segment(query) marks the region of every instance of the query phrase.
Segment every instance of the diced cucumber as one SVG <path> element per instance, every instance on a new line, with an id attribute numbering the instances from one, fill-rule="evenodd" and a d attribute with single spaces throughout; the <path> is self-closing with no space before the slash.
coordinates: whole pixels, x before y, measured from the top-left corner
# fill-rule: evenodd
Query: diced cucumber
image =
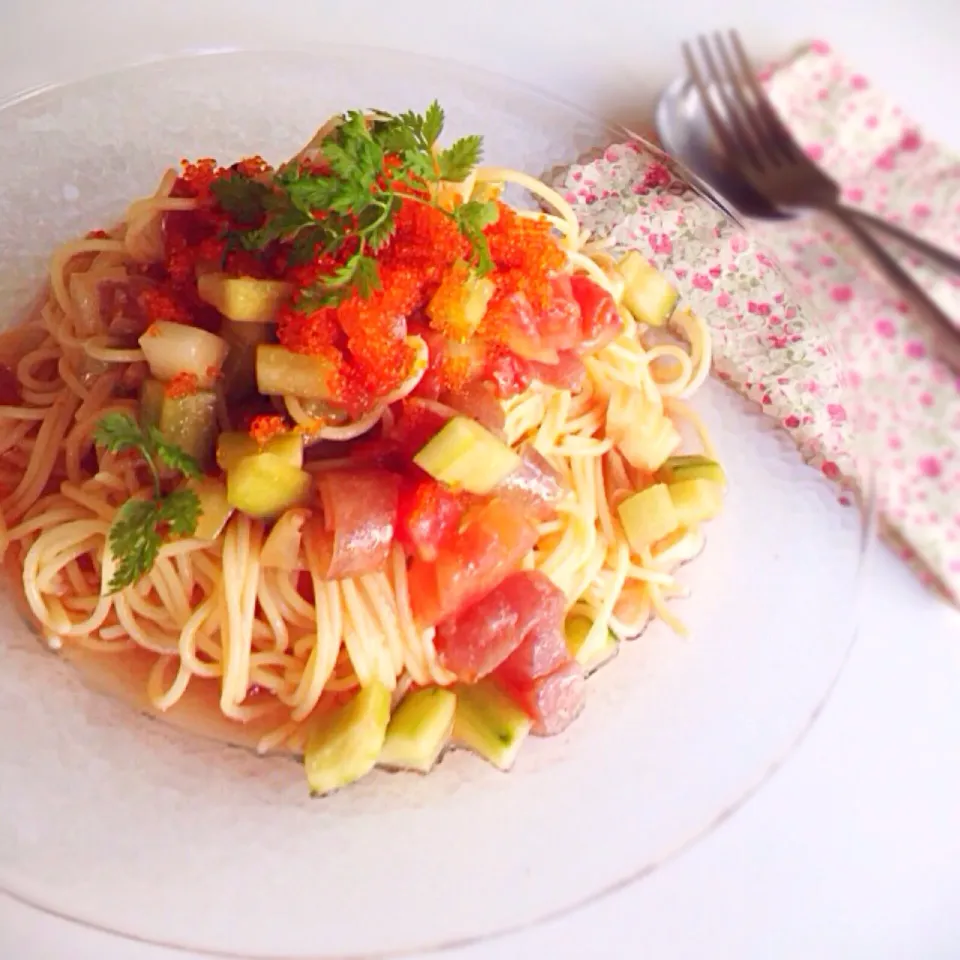
<path id="1" fill-rule="evenodd" d="M 678 455 L 669 457 L 657 473 L 657 479 L 669 484 L 677 481 L 700 478 L 724 485 L 726 480 L 724 472 L 719 463 L 703 455 Z"/>
<path id="2" fill-rule="evenodd" d="M 174 397 L 163 395 L 159 419 L 157 425 L 165 440 L 176 445 L 186 453 L 195 458 L 202 467 L 206 467 L 211 461 L 217 429 L 216 408 L 216 394 L 212 391 L 198 391 L 191 394 Z"/>
<path id="3" fill-rule="evenodd" d="M 331 397 L 331 377 L 334 371 L 330 362 L 325 357 L 295 353 L 275 344 L 261 344 L 256 347 L 256 376 L 259 393 L 266 395 L 291 395 L 308 399 L 325 400 Z"/>
<path id="4" fill-rule="evenodd" d="M 574 614 L 567 617 L 565 624 L 565 635 L 568 651 L 588 671 L 594 670 L 608 660 L 617 652 L 619 645 L 618 639 L 609 629 L 593 630 L 594 623 L 586 615 Z"/>
<path id="5" fill-rule="evenodd" d="M 425 773 L 433 767 L 447 743 L 453 728 L 457 699 L 453 690 L 440 687 L 427 687 L 407 694 L 395 710 L 389 724 L 385 741 L 378 760 L 379 765 L 399 769 L 410 769 Z"/>
<path id="6" fill-rule="evenodd" d="M 361 778 L 373 768 L 382 749 L 390 714 L 390 691 L 381 683 L 376 681 L 362 689 L 347 703 L 322 716 L 308 738 L 304 756 L 304 767 L 310 789 L 316 795 L 326 794 Z"/>
<path id="7" fill-rule="evenodd" d="M 159 426 L 161 412 L 165 395 L 164 385 L 156 379 L 148 378 L 143 381 L 140 390 L 140 404 L 139 417 L 142 427 Z"/>
<path id="8" fill-rule="evenodd" d="M 495 284 L 488 278 L 479 278 L 464 261 L 459 261 L 443 281 L 427 306 L 426 311 L 433 327 L 454 340 L 465 341 L 473 335 L 485 316 L 489 302 L 495 291 Z"/>
<path id="9" fill-rule="evenodd" d="M 677 292 L 657 269 L 635 250 L 631 250 L 617 263 L 616 268 L 624 280 L 623 303 L 637 320 L 651 326 L 664 326 L 673 312 L 679 297 Z"/>
<path id="10" fill-rule="evenodd" d="M 239 459 L 227 473 L 227 499 L 231 505 L 251 516 L 262 518 L 272 517 L 289 508 L 303 502 L 308 496 L 312 487 L 312 478 L 309 474 L 270 452 L 262 452 Z"/>
<path id="11" fill-rule="evenodd" d="M 201 512 L 193 538 L 212 542 L 218 538 L 234 509 L 227 501 L 226 487 L 221 481 L 212 477 L 203 476 L 187 480 L 186 488 L 193 491 L 200 502 Z"/>
<path id="12" fill-rule="evenodd" d="M 455 416 L 413 457 L 414 463 L 434 478 L 452 487 L 460 488 L 479 495 L 486 495 L 522 464 L 520 456 L 478 423 L 464 416 Z"/>
<path id="13" fill-rule="evenodd" d="M 524 740 L 532 728 L 532 719 L 510 699 L 490 677 L 471 685 L 459 685 L 455 688 L 457 700 L 452 738 L 458 743 L 471 749 L 500 769 L 507 770 L 511 767 Z"/>
<path id="14" fill-rule="evenodd" d="M 681 524 L 667 485 L 660 483 L 635 493 L 621 502 L 618 508 L 618 514 L 631 549 L 637 553 L 676 530 Z"/>
<path id="15" fill-rule="evenodd" d="M 675 512 L 682 526 L 691 527 L 717 516 L 722 508 L 722 487 L 716 482 L 700 477 L 674 482 L 668 485 L 669 492 Z"/>
<path id="16" fill-rule="evenodd" d="M 279 457 L 286 463 L 299 468 L 303 466 L 303 439 L 301 434 L 290 431 L 273 437 L 261 445 L 247 433 L 236 431 L 225 431 L 218 436 L 216 450 L 216 462 L 222 470 L 229 471 L 243 458 L 262 452 L 269 452 Z"/>
<path id="17" fill-rule="evenodd" d="M 247 277 L 230 277 L 224 274 L 211 272 L 198 277 L 197 288 L 200 298 L 213 306 L 224 316 L 233 321 L 261 323 L 273 321 L 280 306 L 290 298 L 293 289 L 291 283 Z"/>

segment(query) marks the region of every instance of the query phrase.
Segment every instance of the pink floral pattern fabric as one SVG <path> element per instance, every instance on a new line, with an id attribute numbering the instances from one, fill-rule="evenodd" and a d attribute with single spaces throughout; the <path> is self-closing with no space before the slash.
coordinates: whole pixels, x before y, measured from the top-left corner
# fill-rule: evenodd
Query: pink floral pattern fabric
<path id="1" fill-rule="evenodd" d="M 718 213 L 713 217 L 665 158 L 639 143 L 612 144 L 589 161 L 555 172 L 551 179 L 573 205 L 585 226 L 621 250 L 635 248 L 675 277 L 689 305 L 709 322 L 714 338 L 715 374 L 757 402 L 791 434 L 804 458 L 849 488 L 864 487 L 864 449 L 872 457 L 884 536 L 927 582 L 960 600 L 960 438 L 960 379 L 933 356 L 927 327 L 895 292 L 866 271 L 854 242 L 817 217 L 740 229 Z M 762 76 L 773 101 L 805 150 L 843 185 L 847 199 L 960 253 L 960 158 L 926 139 L 892 101 L 821 42 L 815 42 Z M 890 247 L 949 313 L 960 321 L 960 280 Z"/>

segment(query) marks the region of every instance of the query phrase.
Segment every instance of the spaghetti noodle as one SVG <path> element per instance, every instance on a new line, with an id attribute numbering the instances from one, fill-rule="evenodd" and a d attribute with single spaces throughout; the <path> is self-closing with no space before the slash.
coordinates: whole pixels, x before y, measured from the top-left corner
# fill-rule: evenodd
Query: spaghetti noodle
<path id="1" fill-rule="evenodd" d="M 111 230 L 64 244 L 51 258 L 48 295 L 32 317 L 0 336 L 0 360 L 9 372 L 0 405 L 0 509 L 6 562 L 19 578 L 27 605 L 51 647 L 72 645 L 106 658 L 138 648 L 153 657 L 146 693 L 156 711 L 172 710 L 191 685 L 215 685 L 221 714 L 239 724 L 262 719 L 269 725 L 259 749 L 302 749 L 314 717 L 377 681 L 397 697 L 409 686 L 450 685 L 458 679 L 438 651 L 436 626 L 418 623 L 406 549 L 394 541 L 378 570 L 331 580 L 315 540 L 299 538 L 295 563 L 287 569 L 263 563 L 270 522 L 236 510 L 214 540 L 189 536 L 164 542 L 150 571 L 118 592 L 107 591 L 110 529 L 118 510 L 128 499 L 147 496 L 142 465 L 130 456 L 95 447 L 95 426 L 107 413 L 136 414 L 135 392 L 147 371 L 145 353 L 129 336 L 140 290 L 149 290 L 155 267 L 164 257 L 166 217 L 195 211 L 200 200 L 177 193 L 178 174 L 170 170 L 152 196 L 132 202 L 122 222 Z M 625 282 L 611 257 L 586 237 L 569 205 L 556 192 L 529 175 L 499 167 L 479 167 L 459 186 L 463 197 L 510 182 L 530 192 L 552 212 L 523 214 L 550 226 L 571 275 L 584 275 L 614 298 L 622 325 L 619 334 L 582 359 L 586 375 L 577 390 L 536 380 L 503 401 L 505 442 L 515 450 L 529 443 L 559 475 L 564 494 L 551 514 L 540 520 L 535 545 L 522 561 L 523 569 L 541 571 L 562 592 L 568 615 L 590 618 L 587 646 L 595 646 L 611 630 L 620 637 L 637 635 L 653 615 L 682 630 L 666 601 L 682 591 L 672 571 L 703 543 L 698 528 L 685 528 L 638 551 L 631 545 L 617 510 L 624 499 L 653 482 L 655 472 L 630 462 L 611 427 L 619 403 L 626 418 L 638 410 L 660 430 L 687 420 L 710 457 L 714 449 L 702 423 L 684 402 L 709 375 L 710 333 L 701 319 L 682 311 L 674 315 L 673 328 L 682 339 L 668 341 L 633 316 L 624 303 Z M 397 403 L 417 388 L 427 365 L 426 347 L 405 381 L 351 422 L 318 424 L 311 404 L 291 393 L 281 406 L 309 439 L 345 443 L 392 427 Z M 318 476 L 340 461 L 307 459 L 306 469 Z M 230 417 L 221 402 L 217 412 L 221 424 Z"/>

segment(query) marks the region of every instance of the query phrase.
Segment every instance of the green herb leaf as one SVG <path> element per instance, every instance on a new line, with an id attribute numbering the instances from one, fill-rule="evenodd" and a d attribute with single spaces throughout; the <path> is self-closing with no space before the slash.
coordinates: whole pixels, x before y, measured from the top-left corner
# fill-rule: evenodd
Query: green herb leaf
<path id="1" fill-rule="evenodd" d="M 478 163 L 482 156 L 482 137 L 475 135 L 469 135 L 454 142 L 451 147 L 438 153 L 436 158 L 441 179 L 457 182 L 462 181 Z"/>
<path id="2" fill-rule="evenodd" d="M 366 298 L 375 290 L 380 289 L 381 285 L 377 263 L 375 259 L 368 256 L 360 256 L 356 263 L 353 278 L 353 282 L 361 297 Z"/>
<path id="3" fill-rule="evenodd" d="M 150 441 L 158 459 L 169 468 L 177 470 L 185 476 L 195 478 L 200 476 L 202 472 L 196 460 L 176 445 L 168 442 L 164 438 L 160 430 L 155 427 L 150 427 L 148 433 Z"/>
<path id="4" fill-rule="evenodd" d="M 109 532 L 109 548 L 116 562 L 115 571 L 108 586 L 111 592 L 116 592 L 136 582 L 153 567 L 163 541 L 157 528 L 159 513 L 158 504 L 153 500 L 129 499 L 117 510 Z"/>
<path id="5" fill-rule="evenodd" d="M 319 144 L 320 163 L 314 168 L 287 164 L 274 175 L 273 186 L 260 199 L 265 221 L 257 227 L 229 234 L 228 243 L 259 251 L 275 241 L 291 244 L 287 254 L 291 264 L 303 263 L 320 254 L 341 258 L 345 250 L 351 254 L 339 268 L 296 297 L 299 310 L 339 304 L 355 290 L 365 297 L 380 285 L 375 260 L 370 256 L 385 248 L 396 231 L 396 215 L 405 199 L 436 206 L 427 189 L 441 180 L 462 181 L 480 158 L 482 141 L 477 135 L 462 138 L 435 155 L 434 147 L 444 125 L 444 111 L 435 100 L 422 115 L 411 111 L 396 115 L 351 111 L 342 116 L 341 121 Z M 479 214 L 476 205 L 465 204 L 466 212 L 450 214 L 473 246 L 476 265 L 488 271 L 492 266 L 482 226 L 492 221 Z M 249 201 L 252 208 L 257 198 L 231 197 L 227 202 Z"/>
<path id="6" fill-rule="evenodd" d="M 428 148 L 432 147 L 440 136 L 445 122 L 445 114 L 438 101 L 434 100 L 429 106 L 425 114 L 422 129 L 422 134 Z"/>
<path id="7" fill-rule="evenodd" d="M 211 186 L 211 190 L 222 209 L 241 223 L 248 224 L 256 223 L 264 214 L 268 207 L 268 198 L 272 192 L 269 185 L 234 171 L 230 176 L 215 180 Z"/>
<path id="8" fill-rule="evenodd" d="M 116 512 L 108 534 L 109 548 L 116 562 L 116 569 L 108 587 L 114 592 L 134 583 L 152 568 L 160 548 L 167 536 L 190 536 L 195 530 L 201 511 L 199 499 L 193 491 L 180 489 L 163 496 L 160 484 L 160 464 L 174 469 L 187 477 L 199 477 L 201 472 L 196 460 L 174 444 L 168 442 L 156 427 L 149 427 L 145 432 L 129 414 L 111 413 L 101 418 L 92 434 L 96 443 L 115 453 L 136 450 L 141 454 L 153 477 L 153 495 L 150 499 L 133 498 L 125 502 Z"/>
<path id="9" fill-rule="evenodd" d="M 454 208 L 453 214 L 461 231 L 470 242 L 473 249 L 473 259 L 478 275 L 482 276 L 492 270 L 493 264 L 490 254 L 488 242 L 483 232 L 483 228 L 496 222 L 499 217 L 499 208 L 494 201 L 469 201 Z"/>
<path id="10" fill-rule="evenodd" d="M 104 415 L 97 424 L 93 433 L 95 443 L 114 453 L 120 453 L 130 449 L 144 450 L 146 440 L 140 426 L 134 418 L 127 414 L 114 412 Z"/>
<path id="11" fill-rule="evenodd" d="M 160 503 L 158 513 L 160 523 L 165 524 L 169 533 L 175 536 L 189 536 L 194 533 L 201 514 L 200 500 L 194 491 L 187 489 L 180 489 L 170 492 Z"/>

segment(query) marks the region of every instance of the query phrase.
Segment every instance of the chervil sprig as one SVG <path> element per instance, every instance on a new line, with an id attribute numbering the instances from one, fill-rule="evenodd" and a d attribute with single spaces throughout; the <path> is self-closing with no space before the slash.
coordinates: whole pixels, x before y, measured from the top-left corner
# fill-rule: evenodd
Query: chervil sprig
<path id="1" fill-rule="evenodd" d="M 321 163 L 314 170 L 291 163 L 274 175 L 272 187 L 265 187 L 260 179 L 243 186 L 243 175 L 235 173 L 214 191 L 219 203 L 240 225 L 254 222 L 258 225 L 233 231 L 227 239 L 249 250 L 261 250 L 277 239 L 290 243 L 290 262 L 301 263 L 320 255 L 340 258 L 341 266 L 317 281 L 300 299 L 309 308 L 337 304 L 356 291 L 364 297 L 380 286 L 375 254 L 388 244 L 396 228 L 396 213 L 404 201 L 430 204 L 454 220 L 471 247 L 473 264 L 478 274 L 487 273 L 493 266 L 483 229 L 499 217 L 496 203 L 469 200 L 447 209 L 437 201 L 437 187 L 442 181 L 459 182 L 466 178 L 482 157 L 482 137 L 463 136 L 444 150 L 435 146 L 444 126 L 444 112 L 435 100 L 423 114 L 349 111 L 319 146 Z"/>
<path id="2" fill-rule="evenodd" d="M 108 587 L 112 593 L 136 582 L 153 567 L 162 544 L 171 536 L 189 536 L 194 533 L 201 513 L 200 501 L 193 491 L 182 488 L 163 495 L 160 475 L 161 465 L 177 471 L 186 477 L 199 477 L 201 472 L 196 460 L 174 444 L 169 443 L 155 427 L 142 428 L 132 416 L 120 413 L 110 413 L 101 418 L 94 431 L 94 441 L 114 454 L 132 450 L 138 452 L 150 471 L 153 482 L 153 494 L 149 499 L 133 498 L 125 502 L 116 512 L 108 534 L 109 547 L 116 565 Z"/>

